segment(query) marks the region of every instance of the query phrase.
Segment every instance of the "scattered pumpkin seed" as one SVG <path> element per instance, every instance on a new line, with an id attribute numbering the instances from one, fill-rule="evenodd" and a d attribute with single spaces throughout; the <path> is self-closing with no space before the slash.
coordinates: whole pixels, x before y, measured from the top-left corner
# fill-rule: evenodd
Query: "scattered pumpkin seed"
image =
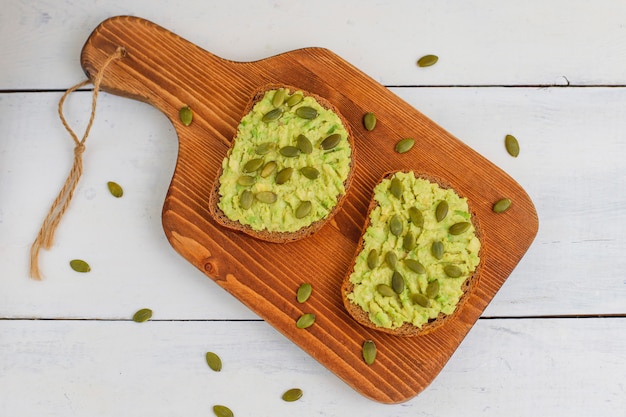
<path id="1" fill-rule="evenodd" d="M 275 180 L 277 185 L 278 184 L 283 184 L 287 182 L 291 177 L 293 173 L 294 169 L 291 167 L 287 167 L 280 170 L 277 174 Z"/>
<path id="2" fill-rule="evenodd" d="M 296 323 L 296 327 L 300 329 L 305 329 L 313 325 L 315 321 L 315 314 L 311 313 L 306 313 L 302 315 L 301 315 L 297 321 Z"/>
<path id="3" fill-rule="evenodd" d="M 417 64 L 419 67 L 428 67 L 434 65 L 438 60 L 438 56 L 430 54 L 428 54 L 418 59 Z"/>
<path id="4" fill-rule="evenodd" d="M 244 165 L 243 170 L 243 171 L 247 173 L 251 173 L 257 171 L 262 166 L 264 162 L 262 158 L 255 158 L 250 160 Z"/>
<path id="5" fill-rule="evenodd" d="M 312 293 L 312 285 L 309 283 L 304 283 L 302 284 L 301 284 L 297 291 L 297 300 L 299 303 L 303 303 L 307 301 L 311 295 Z"/>
<path id="6" fill-rule="evenodd" d="M 312 209 L 312 205 L 311 201 L 302 201 L 295 211 L 295 214 L 296 218 L 301 219 L 305 217 L 310 213 Z"/>
<path id="7" fill-rule="evenodd" d="M 408 211 L 409 211 L 409 217 L 411 221 L 415 226 L 419 227 L 423 227 L 424 221 L 423 216 L 420 210 L 415 207 L 411 207 Z"/>
<path id="8" fill-rule="evenodd" d="M 389 222 L 389 228 L 391 233 L 396 236 L 400 236 L 402 234 L 403 230 L 403 226 L 401 218 L 399 215 L 395 214 L 391 218 Z"/>
<path id="9" fill-rule="evenodd" d="M 397 263 L 397 255 L 392 251 L 388 251 L 385 256 L 385 261 L 389 267 L 393 270 L 395 270 Z"/>
<path id="10" fill-rule="evenodd" d="M 70 261 L 70 266 L 74 271 L 83 273 L 90 272 L 90 265 L 86 262 L 82 260 L 78 259 L 75 259 Z"/>
<path id="11" fill-rule="evenodd" d="M 402 183 L 400 179 L 396 177 L 395 177 L 391 180 L 390 187 L 390 191 L 393 196 L 399 199 L 400 199 L 403 193 L 403 187 Z"/>
<path id="12" fill-rule="evenodd" d="M 253 176 L 247 175 L 243 175 L 238 178 L 237 183 L 242 186 L 250 186 L 255 184 L 257 179 Z"/>
<path id="13" fill-rule="evenodd" d="M 418 261 L 414 259 L 405 258 L 404 261 L 405 264 L 410 270 L 419 274 L 424 274 L 427 272 L 425 267 Z"/>
<path id="14" fill-rule="evenodd" d="M 302 397 L 303 393 L 302 389 L 297 388 L 293 388 L 288 390 L 282 395 L 282 399 L 287 402 L 293 402 L 298 400 Z"/>
<path id="15" fill-rule="evenodd" d="M 241 208 L 245 210 L 249 209 L 252 205 L 254 200 L 254 195 L 252 191 L 247 189 L 246 189 L 241 194 L 239 203 Z"/>
<path id="16" fill-rule="evenodd" d="M 443 200 L 437 205 L 437 206 L 435 210 L 435 215 L 437 222 L 441 222 L 447 215 L 449 208 L 447 201 Z"/>
<path id="17" fill-rule="evenodd" d="M 191 124 L 193 117 L 193 113 L 190 107 L 188 106 L 183 106 L 183 107 L 179 109 L 179 116 L 180 120 L 183 125 L 188 126 Z"/>
<path id="18" fill-rule="evenodd" d="M 414 249 L 416 244 L 415 238 L 411 232 L 409 232 L 404 236 L 403 241 L 403 248 L 408 251 L 410 251 Z"/>
<path id="19" fill-rule="evenodd" d="M 453 224 L 449 229 L 449 233 L 452 235 L 459 235 L 465 232 L 470 228 L 471 224 L 468 222 L 460 222 Z"/>
<path id="20" fill-rule="evenodd" d="M 151 309 L 147 308 L 145 308 L 138 310 L 133 316 L 133 321 L 140 323 L 144 322 L 150 319 L 151 319 L 153 313 Z"/>
<path id="21" fill-rule="evenodd" d="M 385 297 L 390 297 L 394 296 L 395 292 L 394 292 L 393 288 L 388 285 L 384 284 L 378 284 L 376 288 L 377 288 L 378 293 Z"/>
<path id="22" fill-rule="evenodd" d="M 288 98 L 286 104 L 290 107 L 292 107 L 301 102 L 303 98 L 303 95 L 299 93 L 295 93 L 290 97 Z"/>
<path id="23" fill-rule="evenodd" d="M 396 143 L 395 148 L 396 152 L 401 153 L 405 153 L 412 149 L 414 145 L 414 139 L 410 138 L 404 138 Z"/>
<path id="24" fill-rule="evenodd" d="M 371 340 L 367 340 L 363 343 L 362 350 L 362 355 L 364 360 L 368 365 L 372 365 L 375 361 L 377 353 L 377 349 L 375 343 Z"/>
<path id="25" fill-rule="evenodd" d="M 207 352 L 205 356 L 206 360 L 207 363 L 210 368 L 211 369 L 216 372 L 220 372 L 222 368 L 222 363 L 221 359 L 218 355 L 213 352 Z"/>
<path id="26" fill-rule="evenodd" d="M 396 294 L 398 294 L 402 293 L 405 287 L 405 284 L 403 276 L 397 271 L 394 271 L 392 275 L 392 288 Z"/>
<path id="27" fill-rule="evenodd" d="M 316 118 L 318 114 L 317 110 L 311 107 L 307 106 L 303 106 L 298 108 L 295 110 L 296 115 L 301 118 L 311 120 Z"/>
<path id="28" fill-rule="evenodd" d="M 274 193 L 270 191 L 261 191 L 255 194 L 255 198 L 262 203 L 271 204 L 277 201 L 277 195 Z"/>
<path id="29" fill-rule="evenodd" d="M 318 178 L 320 174 L 320 173 L 316 168 L 308 166 L 307 166 L 300 168 L 300 172 L 307 178 L 313 180 Z"/>
<path id="30" fill-rule="evenodd" d="M 493 211 L 496 213 L 502 213 L 506 211 L 511 207 L 512 202 L 509 198 L 504 198 L 499 200 L 493 205 Z"/>
<path id="31" fill-rule="evenodd" d="M 259 155 L 265 155 L 275 149 L 276 144 L 272 142 L 265 142 L 255 147 L 255 153 Z"/>
<path id="32" fill-rule="evenodd" d="M 277 167 L 277 163 L 274 161 L 269 161 L 264 165 L 259 174 L 261 177 L 265 178 L 272 174 L 275 171 Z"/>
<path id="33" fill-rule="evenodd" d="M 378 264 L 378 253 L 376 249 L 372 249 L 368 254 L 367 261 L 368 268 L 371 270 L 375 268 Z"/>
<path id="34" fill-rule="evenodd" d="M 426 295 L 430 298 L 435 298 L 437 295 L 439 291 L 439 282 L 438 280 L 434 280 L 430 282 L 429 282 L 426 289 Z"/>
<path id="35" fill-rule="evenodd" d="M 306 154 L 311 154 L 313 149 L 312 143 L 311 142 L 305 135 L 301 134 L 297 136 L 297 146 L 301 153 Z"/>
<path id="36" fill-rule="evenodd" d="M 275 92 L 273 97 L 272 100 L 272 105 L 275 107 L 279 107 L 284 103 L 287 92 L 284 88 L 280 88 Z"/>
<path id="37" fill-rule="evenodd" d="M 425 295 L 418 293 L 417 293 L 412 296 L 412 301 L 416 304 L 420 305 L 420 306 L 425 308 L 429 307 L 430 303 L 430 301 Z"/>
<path id="38" fill-rule="evenodd" d="M 222 405 L 217 405 L 213 406 L 213 411 L 216 416 L 217 417 L 234 417 L 234 415 L 232 411 L 227 407 Z"/>
<path id="39" fill-rule="evenodd" d="M 114 196 L 114 197 L 119 198 L 123 196 L 123 190 L 121 186 L 115 182 L 111 181 L 107 182 L 108 191 Z"/>
<path id="40" fill-rule="evenodd" d="M 519 144 L 518 140 L 513 135 L 507 134 L 505 137 L 505 146 L 507 151 L 511 156 L 516 157 L 518 156 L 520 151 Z"/>
<path id="41" fill-rule="evenodd" d="M 364 126 L 367 131 L 371 131 L 375 128 L 377 120 L 375 114 L 371 112 L 369 112 L 365 114 L 363 118 L 363 122 Z"/>
<path id="42" fill-rule="evenodd" d="M 447 265 L 444 267 L 444 271 L 448 277 L 455 278 L 461 277 L 463 273 L 462 270 L 458 266 L 454 265 Z"/>
<path id="43" fill-rule="evenodd" d="M 440 241 L 434 241 L 432 244 L 431 248 L 431 252 L 434 257 L 440 261 L 443 257 L 444 251 L 444 247 L 442 242 Z"/>
<path id="44" fill-rule="evenodd" d="M 323 150 L 329 150 L 335 148 L 339 143 L 341 139 L 341 135 L 336 133 L 330 135 L 323 140 L 320 145 Z"/>
<path id="45" fill-rule="evenodd" d="M 266 113 L 262 118 L 263 123 L 264 122 L 269 122 L 277 120 L 280 118 L 283 112 L 283 109 L 279 107 L 280 108 L 275 108 Z"/>
<path id="46" fill-rule="evenodd" d="M 293 146 L 284 146 L 286 147 L 282 147 L 279 151 L 281 155 L 291 158 L 292 157 L 296 157 L 299 155 L 300 151 L 297 147 Z"/>

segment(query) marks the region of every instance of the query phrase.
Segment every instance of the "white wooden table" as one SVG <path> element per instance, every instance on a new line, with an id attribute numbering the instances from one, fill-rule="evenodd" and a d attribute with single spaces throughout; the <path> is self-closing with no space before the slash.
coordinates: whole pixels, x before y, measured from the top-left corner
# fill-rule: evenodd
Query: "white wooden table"
<path id="1" fill-rule="evenodd" d="M 208 416 L 216 403 L 229 406 L 237 416 L 538 416 L 626 416 L 626 41 L 626 3 L 618 0 L 500 1 L 251 1 L 84 1 L 4 0 L 0 12 L 0 363 L 0 416 Z M 59 227 L 53 249 L 41 254 L 42 282 L 28 278 L 28 251 L 47 211 L 70 170 L 73 144 L 56 115 L 57 102 L 67 88 L 85 78 L 78 62 L 81 46 L 100 21 L 123 13 L 149 19 L 223 58 L 250 61 L 307 46 L 327 47 L 380 82 L 510 174 L 528 191 L 536 206 L 541 224 L 535 242 L 441 373 L 419 396 L 399 405 L 378 404 L 361 396 L 176 254 L 161 231 L 161 207 L 177 157 L 177 137 L 166 118 L 148 105 L 105 93 L 99 96 L 97 117 L 84 154 L 85 170 L 70 208 Z M 79 132 L 88 120 L 91 90 L 85 89 L 70 96 L 65 110 L 69 121 Z M 511 158 L 504 149 L 503 137 L 513 133 L 522 144 L 519 158 Z M 206 351 L 218 352 L 225 365 L 220 373 L 211 372 L 203 359 Z M 303 389 L 304 397 L 294 404 L 281 401 L 282 392 L 294 386 Z M 93 271 L 81 275 L 68 268 L 69 259 L 87 259 Z M 154 310 L 153 320 L 137 325 L 130 317 L 143 306 Z M 417 68 L 416 59 L 431 52 L 441 59 L 431 68 Z M 124 187 L 123 199 L 110 198 L 105 182 L 116 181 Z"/>

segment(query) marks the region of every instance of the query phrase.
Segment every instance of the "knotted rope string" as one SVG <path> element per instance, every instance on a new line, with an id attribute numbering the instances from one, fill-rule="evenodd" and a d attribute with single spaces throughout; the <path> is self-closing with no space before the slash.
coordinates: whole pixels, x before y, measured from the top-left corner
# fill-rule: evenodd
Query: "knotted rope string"
<path id="1" fill-rule="evenodd" d="M 35 240 L 31 246 L 30 257 L 30 276 L 35 279 L 41 280 L 41 273 L 39 267 L 39 253 L 41 248 L 48 249 L 52 246 L 56 229 L 63 215 L 68 208 L 77 184 L 82 174 L 83 167 L 82 158 L 85 148 L 85 143 L 95 118 L 97 100 L 105 69 L 112 61 L 126 56 L 124 47 L 118 47 L 114 53 L 107 58 L 93 80 L 93 92 L 90 118 L 83 136 L 80 140 L 66 120 L 63 114 L 63 106 L 66 99 L 71 93 L 92 82 L 87 80 L 81 82 L 67 90 L 61 98 L 58 105 L 58 114 L 64 126 L 71 136 L 75 144 L 73 165 L 63 187 L 51 206 Z"/>

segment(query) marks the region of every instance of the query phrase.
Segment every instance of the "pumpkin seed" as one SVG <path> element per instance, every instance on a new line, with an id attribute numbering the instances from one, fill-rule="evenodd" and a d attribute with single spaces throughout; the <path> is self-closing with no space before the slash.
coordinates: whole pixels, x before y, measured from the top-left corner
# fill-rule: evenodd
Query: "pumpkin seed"
<path id="1" fill-rule="evenodd" d="M 320 145 L 323 150 L 328 150 L 332 149 L 338 145 L 341 139 L 341 135 L 336 133 L 337 134 L 332 134 L 327 137 L 322 141 Z"/>
<path id="2" fill-rule="evenodd" d="M 300 205 L 296 208 L 295 214 L 296 218 L 301 219 L 309 215 L 312 209 L 312 203 L 309 201 L 302 201 Z"/>
<path id="3" fill-rule="evenodd" d="M 140 323 L 144 322 L 150 319 L 151 318 L 153 313 L 151 309 L 147 308 L 145 308 L 138 310 L 133 316 L 133 321 Z"/>
<path id="4" fill-rule="evenodd" d="M 298 400 L 302 397 L 303 393 L 302 389 L 297 388 L 293 388 L 288 390 L 282 395 L 282 399 L 287 402 L 293 402 Z"/>
<path id="5" fill-rule="evenodd" d="M 367 264 L 369 269 L 371 270 L 375 268 L 378 264 L 378 253 L 376 249 L 372 249 L 369 253 L 367 259 Z"/>
<path id="6" fill-rule="evenodd" d="M 443 257 L 444 251 L 444 247 L 442 242 L 440 241 L 434 241 L 432 244 L 431 248 L 431 252 L 434 257 L 440 261 Z"/>
<path id="7" fill-rule="evenodd" d="M 250 186 L 256 183 L 256 178 L 253 176 L 247 175 L 243 175 L 239 177 L 237 181 L 238 184 L 244 186 Z"/>
<path id="8" fill-rule="evenodd" d="M 261 177 L 265 178 L 272 174 L 275 171 L 277 167 L 277 163 L 274 161 L 269 161 L 264 165 L 259 174 Z"/>
<path id="9" fill-rule="evenodd" d="M 430 303 L 430 301 L 425 295 L 418 293 L 417 293 L 412 296 L 412 301 L 416 304 L 420 305 L 420 306 L 425 308 L 429 307 Z"/>
<path id="10" fill-rule="evenodd" d="M 90 265 L 86 262 L 82 260 L 78 259 L 75 259 L 70 261 L 70 266 L 74 271 L 83 273 L 90 272 Z"/>
<path id="11" fill-rule="evenodd" d="M 254 200 L 254 194 L 249 190 L 244 190 L 241 195 L 239 203 L 241 208 L 245 210 L 249 209 L 252 205 Z"/>
<path id="12" fill-rule="evenodd" d="M 435 298 L 437 295 L 439 291 L 439 282 L 438 280 L 434 280 L 430 282 L 429 282 L 426 289 L 426 295 L 430 298 Z"/>
<path id="13" fill-rule="evenodd" d="M 414 139 L 410 138 L 405 138 L 396 143 L 395 148 L 396 152 L 401 153 L 405 153 L 412 149 L 414 145 Z"/>
<path id="14" fill-rule="evenodd" d="M 320 174 L 320 173 L 317 169 L 313 167 L 305 166 L 300 169 L 300 171 L 306 178 L 311 179 L 313 180 L 318 178 Z"/>
<path id="15" fill-rule="evenodd" d="M 309 327 L 313 325 L 315 321 L 316 316 L 312 313 L 306 313 L 302 315 L 301 315 L 297 321 L 296 323 L 296 327 L 300 329 L 304 329 Z"/>
<path id="16" fill-rule="evenodd" d="M 470 228 L 471 224 L 468 222 L 460 222 L 452 225 L 449 229 L 449 233 L 452 235 L 457 235 L 461 234 L 465 232 Z"/>
<path id="17" fill-rule="evenodd" d="M 289 97 L 286 102 L 287 106 L 292 107 L 297 104 L 303 99 L 303 95 L 299 93 L 296 93 Z"/>
<path id="18" fill-rule="evenodd" d="M 188 126 L 191 124 L 193 118 L 193 114 L 191 108 L 188 106 L 183 106 L 183 107 L 179 109 L 179 116 L 180 120 L 183 125 Z"/>
<path id="19" fill-rule="evenodd" d="M 210 368 L 211 369 L 216 372 L 220 372 L 222 368 L 222 363 L 221 359 L 218 355 L 213 352 L 207 352 L 205 356 L 206 360 L 207 363 Z"/>
<path id="20" fill-rule="evenodd" d="M 509 198 L 504 198 L 499 200 L 493 205 L 493 211 L 496 213 L 502 213 L 506 211 L 511 207 L 512 202 Z"/>
<path id="21" fill-rule="evenodd" d="M 280 88 L 275 92 L 273 97 L 272 100 L 272 105 L 275 107 L 279 107 L 284 103 L 287 92 L 284 88 Z"/>
<path id="22" fill-rule="evenodd" d="M 262 191 L 255 194 L 255 198 L 262 203 L 271 204 L 277 201 L 277 195 L 274 193 L 270 191 Z"/>
<path id="23" fill-rule="evenodd" d="M 518 140 L 513 135 L 507 134 L 505 137 L 505 146 L 507 151 L 511 156 L 516 157 L 518 156 L 520 151 L 519 144 Z"/>
<path id="24" fill-rule="evenodd" d="M 390 191 L 393 196 L 399 199 L 400 199 L 403 193 L 403 185 L 400 179 L 396 177 L 395 177 L 391 180 L 390 187 Z"/>
<path id="25" fill-rule="evenodd" d="M 385 256 L 385 260 L 388 266 L 393 270 L 395 270 L 397 263 L 397 255 L 392 251 L 388 251 Z"/>
<path id="26" fill-rule="evenodd" d="M 385 297 L 390 297 L 394 296 L 395 292 L 394 292 L 393 288 L 388 285 L 384 284 L 378 284 L 376 288 L 379 294 L 380 294 Z"/>
<path id="27" fill-rule="evenodd" d="M 297 300 L 299 303 L 303 303 L 307 301 L 311 295 L 312 293 L 312 285 L 309 283 L 304 283 L 302 284 L 301 284 L 297 291 Z"/>
<path id="28" fill-rule="evenodd" d="M 411 207 L 408 211 L 409 211 L 409 217 L 411 221 L 415 226 L 419 227 L 423 227 L 424 221 L 423 216 L 420 210 L 415 207 Z"/>
<path id="29" fill-rule="evenodd" d="M 299 155 L 300 151 L 297 147 L 293 146 L 285 146 L 279 150 L 280 154 L 286 157 L 296 157 Z"/>
<path id="30" fill-rule="evenodd" d="M 447 215 L 449 208 L 447 201 L 443 200 L 437 205 L 437 206 L 435 210 L 435 215 L 437 222 L 441 222 Z"/>
<path id="31" fill-rule="evenodd" d="M 454 265 L 448 265 L 444 267 L 444 271 L 448 277 L 455 278 L 461 277 L 463 273 L 462 270 L 458 266 Z"/>
<path id="32" fill-rule="evenodd" d="M 394 271 L 392 275 L 392 288 L 396 294 L 399 294 L 403 292 L 405 285 L 404 279 L 402 275 L 397 271 Z"/>
<path id="33" fill-rule="evenodd" d="M 109 191 L 114 197 L 119 198 L 123 196 L 123 190 L 121 186 L 115 182 L 110 181 L 106 183 Z"/>
<path id="34" fill-rule="evenodd" d="M 433 65 L 438 62 L 438 58 L 436 55 L 428 54 L 418 59 L 417 64 L 420 67 L 428 67 Z"/>
<path id="35" fill-rule="evenodd" d="M 291 177 L 293 173 L 293 168 L 289 167 L 287 167 L 280 170 L 277 174 L 275 180 L 277 185 L 278 184 L 283 184 L 287 182 Z"/>
<path id="36" fill-rule="evenodd" d="M 247 173 L 251 173 L 256 171 L 262 166 L 264 162 L 262 158 L 255 158 L 250 160 L 244 165 L 243 170 L 243 171 Z"/>
<path id="37" fill-rule="evenodd" d="M 402 234 L 403 230 L 403 226 L 402 221 L 399 215 L 396 214 L 391 217 L 389 224 L 389 228 L 391 233 L 396 236 L 400 236 Z"/>
<path id="38" fill-rule="evenodd" d="M 298 117 L 311 120 L 316 118 L 318 114 L 317 110 L 311 107 L 307 106 L 303 106 L 296 109 L 295 112 Z"/>
<path id="39" fill-rule="evenodd" d="M 364 360 L 368 365 L 372 365 L 375 361 L 377 353 L 377 349 L 375 343 L 371 340 L 367 340 L 363 343 L 362 350 L 362 355 Z"/>
<path id="40" fill-rule="evenodd" d="M 409 258 L 403 260 L 405 264 L 410 270 L 419 274 L 424 274 L 427 272 L 425 267 L 418 261 L 413 259 L 407 259 Z"/>
<path id="41" fill-rule="evenodd" d="M 213 411 L 216 416 L 217 417 L 234 417 L 234 415 L 232 411 L 227 407 L 222 405 L 217 405 L 213 406 Z"/>
<path id="42" fill-rule="evenodd" d="M 281 116 L 283 112 L 283 108 L 274 108 L 268 112 L 262 117 L 262 121 L 267 123 L 273 121 L 278 120 Z"/>
<path id="43" fill-rule="evenodd" d="M 255 147 L 255 153 L 259 155 L 265 155 L 275 149 L 276 145 L 275 143 L 271 142 L 265 142 Z"/>
<path id="44" fill-rule="evenodd" d="M 375 114 L 371 112 L 369 112 L 364 115 L 363 119 L 363 123 L 366 130 L 371 131 L 375 128 L 377 120 Z"/>
<path id="45" fill-rule="evenodd" d="M 410 251 L 414 249 L 416 244 L 415 238 L 411 232 L 409 232 L 404 236 L 403 241 L 403 248 L 408 251 Z"/>
<path id="46" fill-rule="evenodd" d="M 313 147 L 311 142 L 305 135 L 301 134 L 297 136 L 297 146 L 300 151 L 304 154 L 311 154 L 313 149 Z"/>

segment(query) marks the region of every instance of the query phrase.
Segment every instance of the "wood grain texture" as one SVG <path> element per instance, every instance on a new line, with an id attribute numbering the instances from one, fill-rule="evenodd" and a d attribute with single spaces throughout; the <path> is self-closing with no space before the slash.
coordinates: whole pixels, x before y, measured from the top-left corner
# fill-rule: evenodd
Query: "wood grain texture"
<path id="1" fill-rule="evenodd" d="M 117 46 L 125 47 L 128 55 L 107 68 L 102 85 L 104 90 L 150 103 L 171 119 L 179 138 L 179 156 L 162 213 L 163 227 L 172 246 L 184 257 L 362 394 L 379 402 L 394 403 L 405 401 L 422 391 L 440 371 L 530 245 L 537 231 L 538 221 L 534 206 L 523 189 L 505 173 L 379 84 L 328 50 L 319 48 L 302 49 L 255 62 L 235 62 L 224 60 L 147 21 L 130 17 L 117 17 L 105 21 L 94 31 L 83 48 L 81 64 L 91 78 Z M 354 253 L 372 189 L 384 172 L 398 169 L 411 169 L 443 179 L 469 200 L 484 233 L 480 281 L 455 319 L 434 333 L 418 338 L 399 338 L 367 330 L 355 324 L 342 307 L 339 286 Z M 220 228 L 210 219 L 206 205 L 214 176 L 227 150 L 225 142 L 232 138 L 244 107 L 254 90 L 267 82 L 295 85 L 326 98 L 352 123 L 356 150 L 356 174 L 343 209 L 333 220 L 312 238 L 284 245 L 265 243 Z M 379 360 L 370 368 L 361 359 L 360 347 L 364 339 L 374 339 L 379 347 Z M 303 306 L 296 304 L 295 291 L 302 281 L 311 281 L 315 296 Z M 416 138 L 417 144 L 411 152 L 400 156 L 392 151 L 395 141 L 408 136 Z M 492 203 L 504 195 L 516 202 L 506 215 L 494 215 L 491 210 Z M 315 325 L 306 331 L 296 329 L 294 323 L 302 312 L 314 312 L 318 318 Z M 380 120 L 376 130 L 368 134 L 361 126 L 361 117 L 367 111 L 374 111 Z M 189 128 L 178 122 L 178 108 L 188 104 L 194 111 L 194 122 Z"/>

